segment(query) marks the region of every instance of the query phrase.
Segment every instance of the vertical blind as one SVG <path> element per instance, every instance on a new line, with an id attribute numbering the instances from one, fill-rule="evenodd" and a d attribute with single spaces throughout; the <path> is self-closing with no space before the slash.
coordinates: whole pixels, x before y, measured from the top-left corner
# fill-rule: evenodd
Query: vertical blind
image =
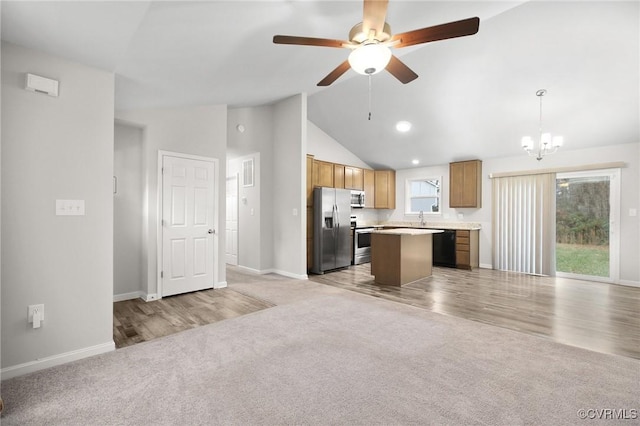
<path id="1" fill-rule="evenodd" d="M 492 179 L 492 192 L 493 265 L 494 269 L 545 275 L 555 275 L 555 173 L 502 177 Z"/>

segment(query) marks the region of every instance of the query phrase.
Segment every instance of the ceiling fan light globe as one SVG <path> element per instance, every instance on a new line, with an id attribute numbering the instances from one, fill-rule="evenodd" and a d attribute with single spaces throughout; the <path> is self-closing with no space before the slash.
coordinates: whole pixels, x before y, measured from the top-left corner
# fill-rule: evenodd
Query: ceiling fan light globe
<path id="1" fill-rule="evenodd" d="M 349 63 L 352 69 L 358 73 L 364 75 L 369 75 L 376 74 L 385 69 L 391 58 L 391 52 L 389 48 L 383 45 L 376 43 L 371 43 L 362 45 L 352 51 L 348 58 Z"/>

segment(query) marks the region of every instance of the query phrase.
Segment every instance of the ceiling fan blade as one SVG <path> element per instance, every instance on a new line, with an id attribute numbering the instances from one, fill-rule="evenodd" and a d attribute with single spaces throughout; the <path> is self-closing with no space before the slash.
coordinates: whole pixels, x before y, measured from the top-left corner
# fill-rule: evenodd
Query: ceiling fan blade
<path id="1" fill-rule="evenodd" d="M 305 37 L 282 35 L 275 35 L 273 38 L 273 43 L 278 44 L 305 45 L 312 46 L 327 47 L 342 48 L 346 45 L 353 44 L 347 41 L 331 39 L 317 38 Z"/>
<path id="2" fill-rule="evenodd" d="M 476 17 L 448 23 L 425 28 L 394 35 L 391 40 L 391 42 L 397 41 L 398 43 L 392 45 L 397 48 L 410 46 L 423 43 L 453 38 L 472 35 L 478 32 L 479 26 L 479 18 Z"/>
<path id="3" fill-rule="evenodd" d="M 316 86 L 328 86 L 331 84 L 346 72 L 350 69 L 350 65 L 347 59 L 332 71 L 322 80 Z"/>
<path id="4" fill-rule="evenodd" d="M 406 84 L 412 81 L 418 77 L 418 75 L 406 65 L 402 62 L 394 55 L 392 55 L 390 61 L 385 69 L 394 76 L 401 82 L 404 84 Z"/>
<path id="5" fill-rule="evenodd" d="M 383 31 L 387 12 L 388 0 L 364 0 L 363 11 L 363 33 L 368 39 L 371 29 L 378 33 Z"/>

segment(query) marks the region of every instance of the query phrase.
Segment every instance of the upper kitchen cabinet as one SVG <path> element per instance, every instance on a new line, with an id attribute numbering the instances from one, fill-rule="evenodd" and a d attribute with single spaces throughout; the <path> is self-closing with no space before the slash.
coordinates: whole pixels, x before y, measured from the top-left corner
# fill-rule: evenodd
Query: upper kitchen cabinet
<path id="1" fill-rule="evenodd" d="M 384 209 L 395 209 L 395 186 L 396 188 L 395 179 L 395 170 L 376 170 L 374 175 L 375 189 L 374 207 Z M 366 194 L 365 196 L 365 203 L 366 201 Z"/>
<path id="2" fill-rule="evenodd" d="M 345 175 L 346 166 L 339 164 L 335 164 L 333 165 L 334 175 L 334 187 L 337 188 L 346 188 Z"/>
<path id="3" fill-rule="evenodd" d="M 349 166 L 345 166 L 344 171 L 344 188 L 348 189 L 359 190 L 364 190 L 364 176 L 363 169 Z"/>
<path id="4" fill-rule="evenodd" d="M 313 187 L 334 187 L 334 164 L 332 163 L 313 159 Z"/>
<path id="5" fill-rule="evenodd" d="M 375 171 L 367 169 L 363 169 L 364 181 L 365 203 L 365 208 L 375 208 Z"/>
<path id="6" fill-rule="evenodd" d="M 449 206 L 452 208 L 480 208 L 482 196 L 482 161 L 478 160 L 465 161 L 450 163 L 450 179 Z"/>

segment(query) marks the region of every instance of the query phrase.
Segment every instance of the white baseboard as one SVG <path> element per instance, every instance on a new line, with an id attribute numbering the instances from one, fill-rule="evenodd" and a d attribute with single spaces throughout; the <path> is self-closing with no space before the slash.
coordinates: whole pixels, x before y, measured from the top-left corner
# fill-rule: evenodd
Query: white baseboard
<path id="1" fill-rule="evenodd" d="M 285 271 L 280 270 L 271 268 L 270 269 L 258 270 L 244 266 L 238 265 L 238 268 L 242 269 L 246 271 L 261 275 L 268 274 L 272 273 L 281 275 L 287 277 L 304 280 L 308 279 L 308 274 L 296 274 Z"/>
<path id="2" fill-rule="evenodd" d="M 634 287 L 640 287 L 640 282 L 636 281 L 626 280 L 619 280 L 618 284 L 622 285 Z"/>
<path id="3" fill-rule="evenodd" d="M 226 281 L 223 281 L 215 283 L 214 284 L 213 288 L 216 289 L 226 288 L 228 285 Z"/>
<path id="4" fill-rule="evenodd" d="M 158 298 L 157 294 L 155 293 L 151 293 L 149 294 L 144 294 L 140 297 L 145 301 L 148 302 L 157 300 Z"/>
<path id="5" fill-rule="evenodd" d="M 0 375 L 2 380 L 8 379 L 37 371 L 59 365 L 115 350 L 115 343 L 111 341 L 105 343 L 64 353 L 43 358 L 17 365 L 4 368 L 0 371 Z"/>
<path id="6" fill-rule="evenodd" d="M 247 267 L 246 266 L 238 265 L 237 266 L 238 268 L 243 270 L 249 272 L 257 274 L 263 274 L 262 272 L 256 269 Z"/>
<path id="7" fill-rule="evenodd" d="M 140 298 L 145 299 L 145 294 L 141 291 L 136 291 L 138 292 L 133 292 L 121 294 L 114 295 L 114 300 L 112 301 L 116 302 L 135 299 Z"/>
<path id="8" fill-rule="evenodd" d="M 308 280 L 308 275 L 306 274 L 296 274 L 285 271 L 274 269 L 269 272 L 281 275 L 287 277 L 302 280 Z"/>

